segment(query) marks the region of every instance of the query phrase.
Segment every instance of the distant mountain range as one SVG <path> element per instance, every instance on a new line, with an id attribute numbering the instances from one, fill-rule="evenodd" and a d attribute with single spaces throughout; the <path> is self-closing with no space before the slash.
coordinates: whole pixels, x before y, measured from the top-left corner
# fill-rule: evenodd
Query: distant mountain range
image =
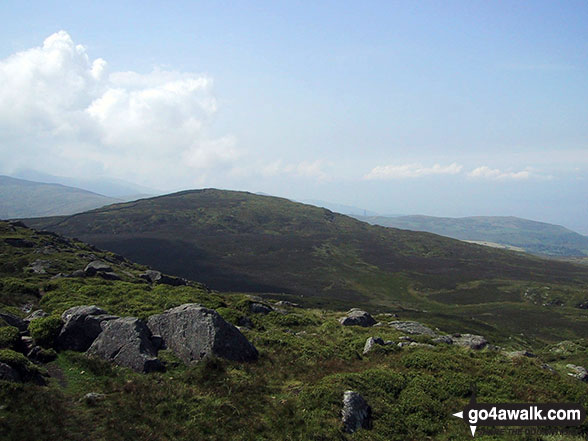
<path id="1" fill-rule="evenodd" d="M 0 219 L 6 219 L 26 217 L 36 217 L 73 214 L 115 203 L 121 200 L 77 188 L 57 184 L 36 182 L 4 176 L 0 176 Z"/>
<path id="2" fill-rule="evenodd" d="M 497 246 L 524 251 L 529 253 L 553 256 L 568 256 L 581 257 L 588 256 L 588 237 L 582 235 L 561 226 L 514 217 L 489 217 L 485 216 L 457 218 L 436 217 L 419 215 L 394 217 L 374 216 L 353 216 L 358 219 L 372 224 L 415 231 L 429 232 L 457 239 L 493 246 Z"/>

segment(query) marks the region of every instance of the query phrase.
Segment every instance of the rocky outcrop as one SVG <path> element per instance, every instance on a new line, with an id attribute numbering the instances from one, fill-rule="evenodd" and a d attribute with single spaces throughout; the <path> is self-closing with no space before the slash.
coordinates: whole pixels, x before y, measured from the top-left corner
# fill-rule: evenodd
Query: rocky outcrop
<path id="1" fill-rule="evenodd" d="M 154 270 L 147 270 L 146 272 L 139 275 L 139 277 L 146 281 L 150 283 L 155 283 L 164 284 L 172 286 L 182 286 L 187 285 L 187 281 L 182 278 L 168 276 L 158 271 Z"/>
<path id="2" fill-rule="evenodd" d="M 476 350 L 482 349 L 488 345 L 488 342 L 483 336 L 470 334 L 454 334 L 452 338 L 454 343 L 454 344 Z"/>
<path id="3" fill-rule="evenodd" d="M 65 350 L 86 351 L 102 331 L 101 322 L 112 320 L 119 317 L 110 315 L 102 309 L 94 305 L 89 306 L 85 305 L 68 309 L 62 315 L 62 319 L 64 324 L 56 340 L 56 347 Z"/>
<path id="4" fill-rule="evenodd" d="M 282 307 L 301 308 L 301 305 L 298 304 L 293 302 L 282 300 L 281 300 L 277 302 L 276 301 L 275 306 Z"/>
<path id="5" fill-rule="evenodd" d="M 339 319 L 340 323 L 345 326 L 354 326 L 371 327 L 377 323 L 375 319 L 368 313 L 362 310 L 356 309 L 354 308 L 348 312 L 348 315 Z"/>
<path id="6" fill-rule="evenodd" d="M 573 377 L 579 380 L 584 382 L 588 382 L 588 371 L 584 367 L 576 365 L 570 364 L 568 364 L 565 366 L 573 372 L 568 373 L 568 375 Z"/>
<path id="7" fill-rule="evenodd" d="M 8 325 L 15 327 L 21 331 L 26 331 L 28 325 L 29 324 L 19 317 L 16 316 L 12 314 L 0 312 L 0 319 L 4 320 Z"/>
<path id="8" fill-rule="evenodd" d="M 87 354 L 91 356 L 97 356 L 113 362 L 117 365 L 130 368 L 138 372 L 144 373 L 164 370 L 163 364 L 157 359 L 157 351 L 150 339 L 152 335 L 149 329 L 143 321 L 133 317 L 124 317 L 102 322 L 103 330 L 89 348 Z"/>
<path id="9" fill-rule="evenodd" d="M 347 433 L 353 433 L 362 428 L 367 429 L 371 429 L 371 409 L 363 397 L 358 392 L 349 390 L 344 392 L 342 415 L 343 431 Z"/>
<path id="10" fill-rule="evenodd" d="M 453 344 L 453 340 L 450 336 L 446 335 L 441 335 L 437 337 L 436 337 L 431 340 L 433 344 Z"/>
<path id="11" fill-rule="evenodd" d="M 149 317 L 148 326 L 154 334 L 160 335 L 163 339 L 165 346 L 170 349 L 181 359 L 187 363 L 201 360 L 206 357 L 213 355 L 231 360 L 242 362 L 252 361 L 258 359 L 258 353 L 256 349 L 238 329 L 224 320 L 217 312 L 197 304 L 185 304 L 166 311 L 161 314 Z"/>
<path id="12" fill-rule="evenodd" d="M 370 352 L 377 346 L 388 346 L 396 344 L 392 341 L 384 341 L 382 338 L 378 337 L 370 337 L 366 340 L 363 351 L 363 355 L 367 355 Z"/>
<path id="13" fill-rule="evenodd" d="M 432 337 L 438 335 L 433 330 L 422 324 L 418 322 L 412 321 L 391 321 L 388 325 L 402 332 L 413 335 L 424 335 Z"/>
<path id="14" fill-rule="evenodd" d="M 94 260 L 87 265 L 84 270 L 85 275 L 89 276 L 93 276 L 101 272 L 111 272 L 113 271 L 111 267 L 111 266 L 104 262 L 99 260 Z"/>

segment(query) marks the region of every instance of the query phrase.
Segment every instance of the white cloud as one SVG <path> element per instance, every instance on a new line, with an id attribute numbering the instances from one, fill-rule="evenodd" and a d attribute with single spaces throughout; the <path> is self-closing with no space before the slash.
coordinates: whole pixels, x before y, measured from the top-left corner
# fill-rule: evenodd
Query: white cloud
<path id="1" fill-rule="evenodd" d="M 97 172 L 126 178 L 155 186 L 178 185 L 196 174 L 228 167 L 240 156 L 234 137 L 228 135 L 217 139 L 208 134 L 211 118 L 217 110 L 217 104 L 212 92 L 212 79 L 204 75 L 156 69 L 147 74 L 132 72 L 110 72 L 107 62 L 100 58 L 91 60 L 84 46 L 75 43 L 67 32 L 60 31 L 46 38 L 42 46 L 14 54 L 0 61 L 0 148 L 4 173 L 20 168 L 35 168 L 41 171 L 71 176 Z"/>
<path id="2" fill-rule="evenodd" d="M 382 180 L 393 179 L 416 178 L 431 175 L 439 175 L 443 174 L 450 175 L 455 175 L 460 173 L 463 167 L 456 163 L 445 166 L 438 164 L 429 167 L 425 167 L 420 164 L 388 165 L 374 167 L 369 173 L 364 176 L 364 179 L 369 180 Z"/>
<path id="3" fill-rule="evenodd" d="M 492 169 L 487 166 L 481 166 L 468 173 L 468 176 L 472 178 L 479 178 L 501 180 L 521 180 L 528 179 L 533 176 L 530 170 L 531 169 L 527 169 L 515 172 L 511 171 L 503 171 L 499 169 Z"/>

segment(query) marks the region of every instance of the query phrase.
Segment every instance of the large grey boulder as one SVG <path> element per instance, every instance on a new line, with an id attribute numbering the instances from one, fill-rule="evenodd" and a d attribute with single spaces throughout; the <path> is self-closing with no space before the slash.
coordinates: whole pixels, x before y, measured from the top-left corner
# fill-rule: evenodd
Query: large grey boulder
<path id="1" fill-rule="evenodd" d="M 354 326 L 371 327 L 377 323 L 375 319 L 368 313 L 364 311 L 354 308 L 348 312 L 347 317 L 343 317 L 339 319 L 340 323 L 345 326 Z"/>
<path id="2" fill-rule="evenodd" d="M 488 345 L 488 342 L 483 336 L 470 334 L 454 334 L 452 339 L 454 344 L 476 350 L 482 349 Z"/>
<path id="3" fill-rule="evenodd" d="M 212 355 L 240 362 L 252 361 L 258 359 L 258 351 L 237 328 L 223 319 L 216 311 L 205 308 L 197 304 L 185 304 L 168 310 L 161 314 L 149 317 L 148 326 L 154 334 L 160 335 L 163 339 L 165 346 L 171 350 L 186 363 L 197 361 Z"/>
<path id="4" fill-rule="evenodd" d="M 89 348 L 87 352 L 88 356 L 97 356 L 113 362 L 117 365 L 130 368 L 138 372 L 144 373 L 164 370 L 163 364 L 157 358 L 157 351 L 151 340 L 152 335 L 149 329 L 143 321 L 134 317 L 125 317 L 102 322 L 103 331 L 96 339 Z"/>
<path id="5" fill-rule="evenodd" d="M 363 355 L 365 355 L 372 351 L 376 345 L 381 345 L 382 347 L 385 343 L 383 339 L 379 337 L 370 337 L 366 340 L 363 351 Z"/>
<path id="6" fill-rule="evenodd" d="M 57 338 L 56 345 L 57 348 L 65 350 L 86 351 L 102 331 L 101 323 L 105 321 L 116 319 L 117 317 L 109 314 L 102 309 L 94 305 L 85 305 L 71 308 L 65 311 L 61 317 L 64 324 Z"/>
<path id="7" fill-rule="evenodd" d="M 357 392 L 349 390 L 344 392 L 342 415 L 343 431 L 347 433 L 353 433 L 361 428 L 370 429 L 371 427 L 371 409 L 363 397 Z"/>
<path id="8" fill-rule="evenodd" d="M 413 335 L 424 335 L 433 337 L 437 335 L 436 332 L 424 325 L 418 322 L 412 321 L 391 321 L 388 325 L 402 332 Z"/>

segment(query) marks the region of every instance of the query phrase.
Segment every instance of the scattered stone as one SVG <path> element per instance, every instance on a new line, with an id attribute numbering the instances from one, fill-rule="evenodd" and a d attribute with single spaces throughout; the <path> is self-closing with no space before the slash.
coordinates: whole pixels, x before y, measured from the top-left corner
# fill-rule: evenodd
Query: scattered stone
<path id="1" fill-rule="evenodd" d="M 398 316 L 398 314 L 394 313 L 384 313 L 380 314 L 381 316 L 386 317 L 397 318 Z"/>
<path id="2" fill-rule="evenodd" d="M 556 368 L 555 370 L 551 365 L 545 363 L 541 365 L 541 367 L 542 369 L 547 370 L 554 374 L 557 374 Z"/>
<path id="3" fill-rule="evenodd" d="M 258 356 L 257 350 L 237 328 L 227 322 L 215 311 L 196 304 L 185 304 L 174 308 L 170 309 L 161 314 L 149 317 L 148 325 L 152 332 L 162 336 L 166 347 L 172 350 L 180 358 L 187 363 L 201 360 L 206 357 L 213 355 L 235 361 L 243 362 L 256 360 Z"/>
<path id="4" fill-rule="evenodd" d="M 588 382 L 588 371 L 584 367 L 576 365 L 571 364 L 567 364 L 566 367 L 574 372 L 568 373 L 568 375 L 573 377 L 579 380 L 584 382 Z"/>
<path id="5" fill-rule="evenodd" d="M 588 309 L 588 301 L 585 301 L 580 303 L 579 304 L 575 306 L 580 309 Z"/>
<path id="6" fill-rule="evenodd" d="M 117 365 L 130 368 L 138 372 L 145 373 L 164 370 L 164 366 L 157 357 L 157 351 L 151 340 L 151 332 L 143 320 L 133 317 L 124 317 L 102 322 L 103 330 L 88 349 L 87 354 L 91 356 L 97 356 L 113 362 Z"/>
<path id="7" fill-rule="evenodd" d="M 383 339 L 379 337 L 369 337 L 366 341 L 365 346 L 364 344 L 363 355 L 364 355 L 368 354 L 374 347 L 376 345 L 381 345 L 383 346 L 385 344 Z"/>
<path id="8" fill-rule="evenodd" d="M 399 337 L 399 340 L 407 342 L 412 342 L 416 341 L 412 338 L 408 336 L 403 336 Z"/>
<path id="9" fill-rule="evenodd" d="M 94 305 L 88 306 L 84 305 L 68 309 L 62 315 L 62 319 L 64 324 L 57 338 L 56 347 L 66 350 L 86 351 L 91 345 L 102 331 L 101 322 L 112 320 L 119 318 L 116 316 L 110 315 L 102 309 Z"/>
<path id="10" fill-rule="evenodd" d="M 450 345 L 453 344 L 453 340 L 450 336 L 446 335 L 442 335 L 432 339 L 432 343 L 437 344 L 446 344 Z"/>
<path id="11" fill-rule="evenodd" d="M 36 274 L 46 274 L 48 269 L 51 265 L 51 262 L 47 260 L 36 260 L 28 267 L 27 268 L 28 271 L 33 273 Z"/>
<path id="12" fill-rule="evenodd" d="M 7 244 L 14 247 L 21 248 L 30 248 L 34 247 L 34 243 L 21 238 L 5 238 L 4 241 Z"/>
<path id="13" fill-rule="evenodd" d="M 111 266 L 104 262 L 99 260 L 94 260 L 87 265 L 84 270 L 85 275 L 89 276 L 93 276 L 101 272 L 111 272 L 113 271 L 111 267 Z"/>
<path id="14" fill-rule="evenodd" d="M 273 308 L 270 306 L 265 304 L 254 302 L 255 303 L 250 303 L 249 308 L 250 312 L 252 313 L 265 315 L 273 311 Z"/>
<path id="15" fill-rule="evenodd" d="M 28 326 L 28 322 L 27 324 L 23 319 L 12 314 L 1 312 L 0 313 L 0 319 L 4 320 L 8 325 L 13 326 L 19 329 L 19 331 L 26 331 Z"/>
<path id="16" fill-rule="evenodd" d="M 39 309 L 30 313 L 24 320 L 25 322 L 29 322 L 30 324 L 30 321 L 39 318 L 43 318 L 48 316 L 48 313 L 47 313 L 40 309 Z"/>
<path id="17" fill-rule="evenodd" d="M 343 431 L 347 433 L 353 433 L 362 428 L 367 429 L 371 429 L 371 409 L 363 397 L 357 392 L 349 390 L 344 392 L 342 415 Z"/>
<path id="18" fill-rule="evenodd" d="M 139 275 L 140 278 L 145 280 L 149 282 L 150 283 L 154 283 L 161 279 L 161 272 L 153 270 L 147 270 L 146 272 Z"/>
<path id="19" fill-rule="evenodd" d="M 121 277 L 114 272 L 97 272 L 98 276 L 106 280 L 121 280 Z"/>
<path id="20" fill-rule="evenodd" d="M 293 302 L 282 300 L 275 303 L 275 306 L 283 307 L 300 308 L 301 308 L 301 305 L 298 304 Z"/>
<path id="21" fill-rule="evenodd" d="M 483 336 L 470 334 L 453 334 L 453 340 L 454 344 L 461 346 L 468 347 L 471 349 L 478 350 L 482 349 L 487 346 L 488 342 Z"/>
<path id="22" fill-rule="evenodd" d="M 22 380 L 20 375 L 17 370 L 10 366 L 10 365 L 0 362 L 0 380 L 2 380 L 14 382 L 21 382 Z"/>
<path id="23" fill-rule="evenodd" d="M 410 321 L 393 321 L 388 323 L 390 326 L 400 331 L 408 334 L 417 335 L 427 335 L 432 337 L 437 335 L 433 330 L 422 324 L 418 322 Z"/>
<path id="24" fill-rule="evenodd" d="M 87 274 L 83 271 L 85 270 L 75 270 L 68 276 L 71 277 L 85 277 L 86 275 Z"/>
<path id="25" fill-rule="evenodd" d="M 519 351 L 514 351 L 506 352 L 505 355 L 511 358 L 521 358 L 523 357 L 534 358 L 538 356 L 527 350 L 521 350 Z"/>
<path id="26" fill-rule="evenodd" d="M 104 401 L 106 397 L 105 394 L 98 393 L 94 392 L 91 392 L 87 394 L 79 401 L 85 402 L 85 403 L 90 406 L 94 406 L 98 404 L 99 402 Z"/>
<path id="27" fill-rule="evenodd" d="M 377 322 L 377 323 L 372 326 L 375 327 L 380 327 L 387 326 L 387 324 L 383 322 Z"/>
<path id="28" fill-rule="evenodd" d="M 35 346 L 34 340 L 32 337 L 28 336 L 22 336 L 20 340 L 19 350 L 24 353 L 29 353 Z"/>
<path id="29" fill-rule="evenodd" d="M 364 311 L 354 308 L 348 312 L 347 317 L 343 317 L 339 319 L 340 323 L 345 326 L 355 326 L 370 327 L 376 324 L 376 320 L 368 313 Z"/>

